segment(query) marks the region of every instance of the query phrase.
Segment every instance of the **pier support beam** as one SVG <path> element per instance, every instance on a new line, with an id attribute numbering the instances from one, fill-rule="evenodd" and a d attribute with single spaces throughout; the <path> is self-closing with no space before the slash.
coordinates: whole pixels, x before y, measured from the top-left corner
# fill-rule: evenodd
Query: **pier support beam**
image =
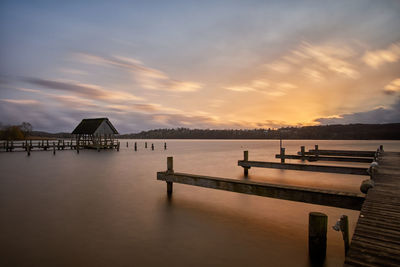
<path id="1" fill-rule="evenodd" d="M 312 261 L 323 262 L 326 256 L 327 238 L 327 226 L 328 218 L 326 214 L 318 212 L 310 212 L 309 215 L 309 237 L 308 241 L 309 247 L 309 255 Z"/>
<path id="2" fill-rule="evenodd" d="M 167 174 L 169 175 L 174 174 L 173 165 L 173 157 L 167 157 Z M 168 197 L 170 197 L 172 196 L 173 188 L 173 184 L 172 180 L 166 179 L 167 187 L 167 193 Z"/>
<path id="3" fill-rule="evenodd" d="M 244 176 L 247 177 L 248 175 L 248 170 L 251 168 L 247 167 L 243 167 L 244 169 Z M 247 162 L 248 160 L 248 151 L 244 151 L 244 161 Z"/>

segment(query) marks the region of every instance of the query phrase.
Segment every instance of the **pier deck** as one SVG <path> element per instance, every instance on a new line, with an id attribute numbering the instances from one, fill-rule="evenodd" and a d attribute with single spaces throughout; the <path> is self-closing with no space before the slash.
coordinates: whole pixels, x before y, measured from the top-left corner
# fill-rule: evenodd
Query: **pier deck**
<path id="1" fill-rule="evenodd" d="M 377 173 L 374 177 L 375 187 L 369 190 L 361 209 L 360 214 L 345 262 L 345 266 L 400 266 L 400 153 L 388 152 L 384 152 L 379 162 L 379 167 Z"/>

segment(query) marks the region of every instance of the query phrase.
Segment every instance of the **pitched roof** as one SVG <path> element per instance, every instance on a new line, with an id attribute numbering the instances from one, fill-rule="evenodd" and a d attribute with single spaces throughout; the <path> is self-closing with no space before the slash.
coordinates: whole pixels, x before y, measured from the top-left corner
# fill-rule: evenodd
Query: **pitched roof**
<path id="1" fill-rule="evenodd" d="M 79 124 L 74 130 L 72 133 L 73 134 L 94 134 L 95 132 L 102 123 L 104 121 L 107 123 L 114 133 L 114 134 L 118 134 L 118 132 L 107 118 L 95 118 L 91 119 L 83 119 Z"/>

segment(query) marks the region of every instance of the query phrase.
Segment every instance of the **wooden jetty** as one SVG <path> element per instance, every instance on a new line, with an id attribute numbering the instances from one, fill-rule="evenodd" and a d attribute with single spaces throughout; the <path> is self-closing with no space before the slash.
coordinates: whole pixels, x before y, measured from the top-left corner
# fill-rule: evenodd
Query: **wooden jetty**
<path id="1" fill-rule="evenodd" d="M 377 172 L 373 175 L 374 187 L 368 190 L 366 197 L 361 209 L 360 214 L 345 261 L 345 266 L 363 266 L 367 267 L 380 266 L 400 266 L 400 153 L 388 152 L 383 152 L 379 161 Z"/>
<path id="2" fill-rule="evenodd" d="M 173 170 L 172 157 L 168 157 L 168 169 L 164 172 L 157 172 L 157 180 L 166 181 L 169 193 L 170 195 L 172 192 L 172 183 L 178 183 L 229 191 L 234 192 L 261 196 L 308 203 L 356 210 L 360 209 L 364 199 L 364 195 L 328 190 L 323 190 L 299 187 L 256 182 L 245 180 L 230 179 L 182 173 L 175 173 Z"/>
<path id="3" fill-rule="evenodd" d="M 332 191 L 254 182 L 246 180 L 239 180 L 174 172 L 172 156 L 167 159 L 167 171 L 157 173 L 157 179 L 167 183 L 167 194 L 171 197 L 173 189 L 173 183 L 178 183 L 235 192 L 308 203 L 356 210 L 360 210 L 360 214 L 350 245 L 349 240 L 349 224 L 347 215 L 342 215 L 339 221 L 333 228 L 342 232 L 344 243 L 344 249 L 346 256 L 344 266 L 374 267 L 383 266 L 400 266 L 400 153 L 383 152 L 382 145 L 373 156 L 377 162 L 372 162 L 366 173 L 366 167 L 360 175 L 370 175 L 371 179 L 363 181 L 359 189 L 367 195 Z M 309 254 L 312 261 L 317 260 L 321 266 L 326 254 L 327 215 L 317 212 L 310 212 L 309 217 Z M 251 167 L 262 167 L 343 173 L 353 172 L 349 168 L 343 169 L 339 166 L 324 166 L 319 169 L 314 165 L 259 162 L 248 161 L 248 152 L 244 152 L 244 160 L 237 163 L 246 170 Z M 372 153 L 348 153 L 335 150 L 336 154 L 354 157 L 371 157 Z M 333 169 L 324 169 L 328 167 Z"/>
<path id="4" fill-rule="evenodd" d="M 21 151 L 30 152 L 30 151 L 65 150 L 69 149 L 74 150 L 81 150 L 85 148 L 100 149 L 115 149 L 119 150 L 120 143 L 118 140 L 104 141 L 95 145 L 85 140 L 67 139 L 58 139 L 60 140 L 51 139 L 43 140 L 29 140 L 7 141 L 0 141 L 0 151 L 7 152 Z"/>

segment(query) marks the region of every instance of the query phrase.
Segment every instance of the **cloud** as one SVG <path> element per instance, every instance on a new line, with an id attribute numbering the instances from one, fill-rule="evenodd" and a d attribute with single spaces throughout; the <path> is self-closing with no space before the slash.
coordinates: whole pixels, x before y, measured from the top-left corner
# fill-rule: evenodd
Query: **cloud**
<path id="1" fill-rule="evenodd" d="M 37 85 L 49 89 L 66 91 L 78 94 L 82 96 L 86 97 L 90 99 L 95 99 L 104 101 L 121 100 L 143 100 L 143 99 L 132 94 L 124 92 L 118 91 L 110 91 L 106 90 L 99 86 L 90 84 L 86 84 L 71 82 L 66 82 L 50 80 L 43 79 L 37 78 L 25 78 L 24 81 L 34 85 Z"/>
<path id="2" fill-rule="evenodd" d="M 397 92 L 400 92 L 400 78 L 398 78 L 392 81 L 387 85 L 384 88 L 384 92 L 388 94 L 393 94 Z"/>
<path id="3" fill-rule="evenodd" d="M 10 103 L 21 105 L 38 105 L 41 103 L 36 100 L 28 99 L 0 99 L 0 101 Z"/>
<path id="4" fill-rule="evenodd" d="M 392 44 L 386 49 L 370 51 L 367 51 L 362 58 L 362 59 L 365 63 L 371 67 L 376 68 L 386 63 L 390 63 L 397 62 L 400 58 L 400 42 L 399 42 Z"/>
<path id="5" fill-rule="evenodd" d="M 79 58 L 78 59 L 86 63 L 91 64 L 98 64 L 100 65 L 117 67 L 121 68 L 132 73 L 135 79 L 142 88 L 154 90 L 158 90 L 182 92 L 194 92 L 199 90 L 204 86 L 201 84 L 196 82 L 188 81 L 182 81 L 170 78 L 167 74 L 159 70 L 147 67 L 140 61 L 132 58 L 117 56 L 104 57 L 91 54 L 79 53 L 75 55 Z"/>
<path id="6" fill-rule="evenodd" d="M 393 106 L 389 108 L 380 107 L 369 111 L 346 114 L 341 115 L 333 117 L 319 118 L 314 121 L 322 124 L 339 124 L 362 123 L 374 124 L 391 123 L 400 123 L 400 97 L 397 101 Z"/>
<path id="7" fill-rule="evenodd" d="M 305 76 L 310 78 L 315 81 L 322 81 L 324 74 L 330 73 L 334 73 L 338 75 L 353 79 L 357 79 L 360 75 L 355 66 L 351 63 L 356 55 L 353 49 L 347 46 L 331 45 L 317 45 L 306 42 L 302 42 L 297 48 L 291 51 L 290 54 L 284 56 L 280 59 L 266 65 L 267 69 L 272 70 L 279 73 L 286 74 L 300 70 Z"/>
<path id="8" fill-rule="evenodd" d="M 283 83 L 281 82 L 277 83 L 273 83 L 264 79 L 256 79 L 249 82 L 251 83 L 235 86 L 231 86 L 223 87 L 224 89 L 236 92 L 256 92 L 265 94 L 271 96 L 276 96 L 274 97 L 286 95 L 286 90 L 296 88 L 298 87 L 290 83 Z"/>

